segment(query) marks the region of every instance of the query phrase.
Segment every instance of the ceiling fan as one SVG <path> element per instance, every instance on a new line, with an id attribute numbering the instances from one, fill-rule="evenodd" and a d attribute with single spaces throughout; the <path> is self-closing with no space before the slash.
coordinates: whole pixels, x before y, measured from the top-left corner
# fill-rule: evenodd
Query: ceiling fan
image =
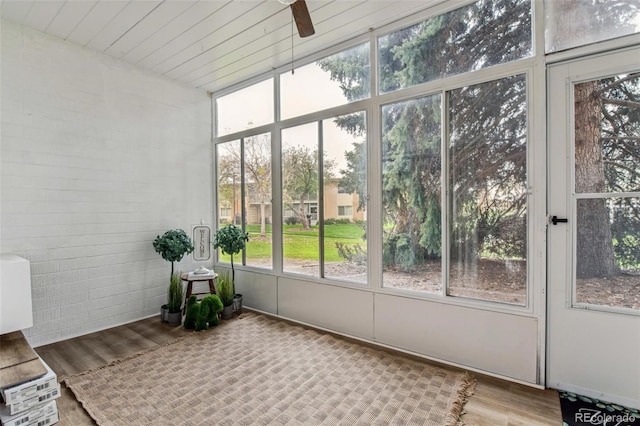
<path id="1" fill-rule="evenodd" d="M 281 4 L 289 5 L 291 9 L 293 17 L 295 21 L 300 37 L 307 37 L 315 34 L 315 32 L 308 8 L 307 7 L 305 0 L 279 0 Z"/>

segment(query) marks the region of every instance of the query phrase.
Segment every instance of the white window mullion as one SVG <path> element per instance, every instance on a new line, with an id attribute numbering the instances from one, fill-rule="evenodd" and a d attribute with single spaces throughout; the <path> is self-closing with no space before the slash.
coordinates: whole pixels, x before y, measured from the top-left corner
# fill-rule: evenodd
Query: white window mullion
<path id="1" fill-rule="evenodd" d="M 272 253 L 273 271 L 277 273 L 281 274 L 283 269 L 283 229 L 282 186 L 282 157 L 281 128 L 279 124 L 280 112 L 280 98 L 279 94 L 280 82 L 279 75 L 274 72 L 274 96 L 276 124 L 271 133 L 271 162 L 272 168 L 271 172 L 272 182 L 272 198 L 271 202 L 272 210 Z"/>
<path id="2" fill-rule="evenodd" d="M 382 146 L 381 135 L 382 131 L 381 112 L 381 105 L 373 104 L 367 111 L 367 167 L 368 171 L 367 186 L 367 229 L 368 277 L 369 286 L 374 289 L 382 289 L 382 275 L 383 271 L 382 262 L 383 232 L 382 181 Z"/>
<path id="3" fill-rule="evenodd" d="M 271 144 L 272 172 L 272 258 L 274 272 L 281 273 L 283 268 L 283 225 L 282 190 L 282 169 L 281 130 L 277 128 L 272 134 Z"/>
<path id="4" fill-rule="evenodd" d="M 378 101 L 378 52 L 377 37 L 375 33 L 371 33 L 370 38 L 370 91 L 371 95 L 366 112 L 367 134 L 366 142 L 367 152 L 367 198 L 366 202 L 367 220 L 367 227 L 366 231 L 367 239 L 368 284 L 371 289 L 382 289 L 382 278 L 383 269 L 382 262 L 383 232 L 382 191 L 382 156 L 381 152 L 382 146 L 381 133 L 382 135 L 381 106 Z"/>
<path id="5" fill-rule="evenodd" d="M 321 120 L 317 122 L 318 126 L 318 191 L 317 212 L 319 232 L 318 245 L 319 243 L 319 277 L 324 278 L 324 260 L 325 256 L 324 249 L 324 152 L 323 129 L 323 121 Z"/>
<path id="6" fill-rule="evenodd" d="M 441 165 L 442 163 L 441 172 L 441 249 L 442 281 L 441 292 L 442 296 L 446 296 L 448 292 L 449 282 L 450 256 L 450 229 L 449 222 L 450 200 L 451 194 L 449 190 L 449 181 L 450 159 L 448 147 L 449 129 L 449 97 L 447 92 L 443 92 L 441 100 Z"/>
<path id="7" fill-rule="evenodd" d="M 240 225 L 243 231 L 246 231 L 246 224 L 247 220 L 246 215 L 246 199 L 247 195 L 245 189 L 246 185 L 245 174 L 245 138 L 240 139 L 240 180 L 241 184 L 240 193 L 241 223 Z M 242 250 L 242 260 L 241 264 L 246 266 L 246 250 Z"/>

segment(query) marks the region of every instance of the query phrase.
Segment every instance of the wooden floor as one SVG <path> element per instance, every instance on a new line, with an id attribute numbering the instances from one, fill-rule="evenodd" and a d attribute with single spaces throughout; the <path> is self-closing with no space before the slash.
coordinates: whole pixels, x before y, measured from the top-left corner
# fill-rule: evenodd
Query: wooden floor
<path id="1" fill-rule="evenodd" d="M 36 351 L 56 373 L 59 379 L 108 364 L 109 362 L 171 341 L 190 333 L 181 327 L 172 327 L 160 322 L 159 317 L 142 320 L 123 326 L 36 348 Z M 462 418 L 466 425 L 498 426 L 505 425 L 524 425 L 528 426 L 543 425 L 562 425 L 558 394 L 552 390 L 539 390 L 474 373 L 478 381 L 474 395 L 470 397 L 465 407 L 465 413 Z M 60 416 L 59 425 L 77 426 L 95 424 L 77 401 L 71 391 L 62 385 L 62 393 L 58 401 Z"/>

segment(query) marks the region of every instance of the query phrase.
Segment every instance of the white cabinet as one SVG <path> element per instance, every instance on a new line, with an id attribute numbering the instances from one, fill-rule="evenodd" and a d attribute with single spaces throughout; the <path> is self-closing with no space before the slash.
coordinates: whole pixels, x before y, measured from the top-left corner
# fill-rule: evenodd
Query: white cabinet
<path id="1" fill-rule="evenodd" d="M 12 254 L 0 254 L 0 334 L 3 334 L 25 329 L 33 326 L 30 268 L 30 263 L 28 260 Z"/>

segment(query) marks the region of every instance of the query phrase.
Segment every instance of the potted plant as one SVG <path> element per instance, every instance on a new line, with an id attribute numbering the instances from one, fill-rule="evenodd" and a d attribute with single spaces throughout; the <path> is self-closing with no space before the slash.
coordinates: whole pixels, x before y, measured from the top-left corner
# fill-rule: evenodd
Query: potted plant
<path id="1" fill-rule="evenodd" d="M 184 291 L 180 271 L 172 274 L 168 291 L 168 300 L 167 307 L 168 311 L 167 320 L 170 326 L 177 326 L 181 324 L 182 320 L 182 313 L 181 309 L 184 296 Z"/>
<path id="2" fill-rule="evenodd" d="M 222 316 L 223 319 L 228 319 L 232 317 L 233 313 L 234 291 L 233 285 L 229 276 L 228 272 L 220 272 L 217 281 L 217 292 L 220 299 L 223 305 Z"/>
<path id="3" fill-rule="evenodd" d="M 235 254 L 240 253 L 246 246 L 246 244 L 249 239 L 249 234 L 233 224 L 230 224 L 219 229 L 215 234 L 212 242 L 214 249 L 220 249 L 222 253 L 230 255 L 230 260 L 232 273 L 231 280 L 231 290 L 234 297 L 233 298 L 232 304 L 242 307 L 242 294 L 235 294 L 235 274 L 233 258 Z M 236 310 L 240 313 L 239 308 Z"/>
<path id="4" fill-rule="evenodd" d="M 185 254 L 191 253 L 194 249 L 194 247 L 190 238 L 183 229 L 176 229 L 167 231 L 161 236 L 157 236 L 153 243 L 155 251 L 161 255 L 163 259 L 171 262 L 171 279 L 173 279 L 174 271 L 174 262 L 180 261 Z M 169 303 L 161 306 L 161 321 L 168 321 Z M 180 286 L 183 284 L 180 280 Z"/>

